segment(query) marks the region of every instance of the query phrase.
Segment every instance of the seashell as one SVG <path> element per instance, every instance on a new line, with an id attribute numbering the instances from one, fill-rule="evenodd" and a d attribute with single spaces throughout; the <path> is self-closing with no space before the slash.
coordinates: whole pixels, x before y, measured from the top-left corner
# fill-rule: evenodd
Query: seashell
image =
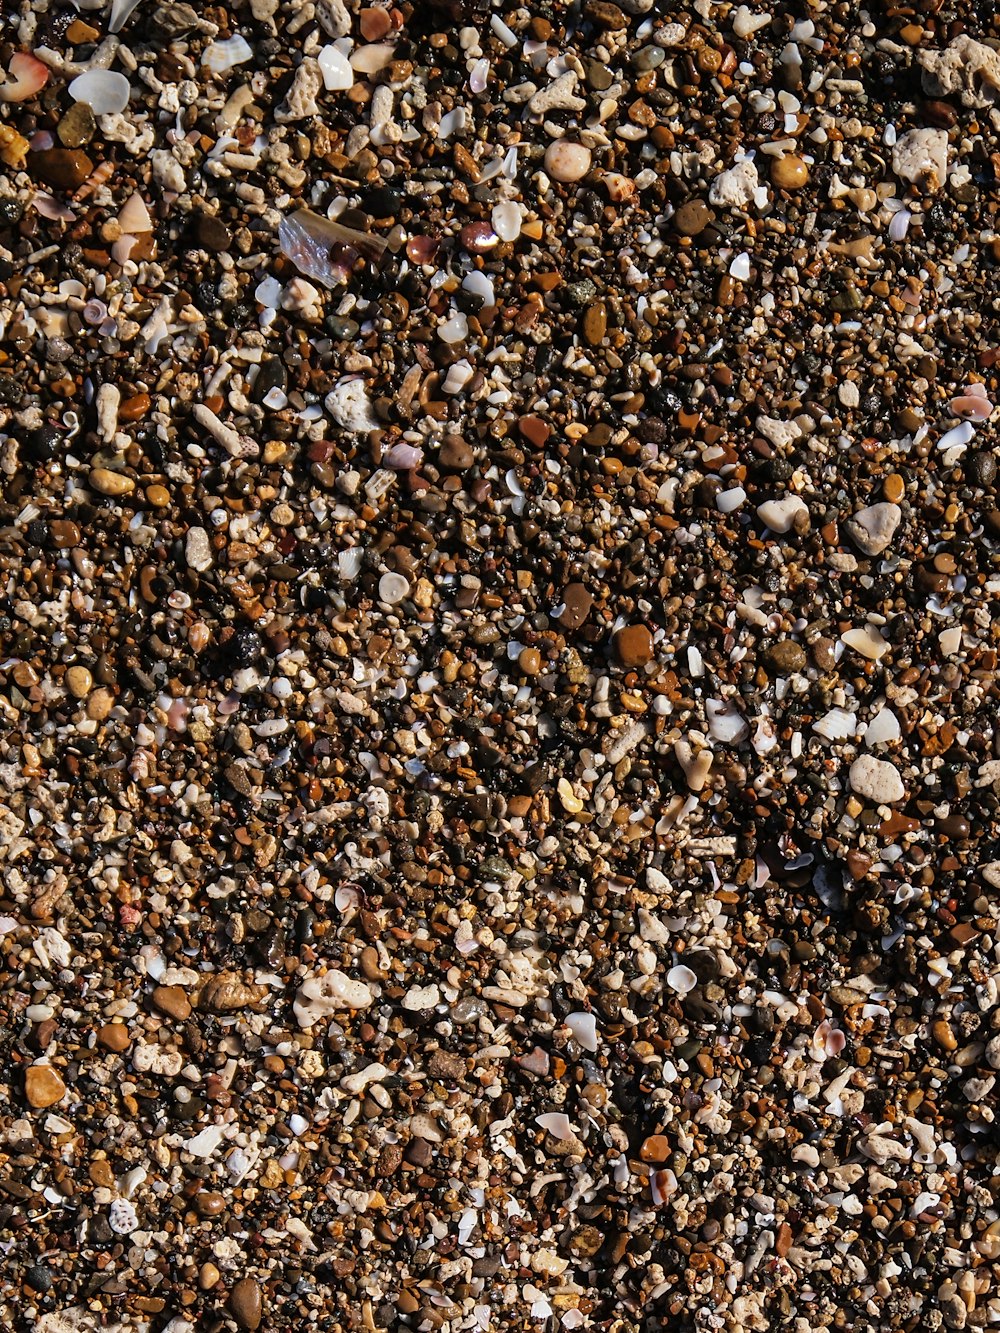
<path id="1" fill-rule="evenodd" d="M 973 393 L 971 387 L 966 393 L 951 400 L 949 407 L 953 414 L 979 421 L 988 419 L 995 407 L 985 396 L 978 393 Z"/>
<path id="2" fill-rule="evenodd" d="M 118 216 L 118 220 L 123 232 L 135 235 L 152 231 L 153 225 L 147 208 L 141 196 L 137 193 L 132 193 L 122 208 Z"/>
<path id="3" fill-rule="evenodd" d="M 217 74 L 223 74 L 235 66 L 253 58 L 253 51 L 246 39 L 238 34 L 223 41 L 210 43 L 202 53 L 201 62 L 203 67 Z"/>
<path id="4" fill-rule="evenodd" d="M 114 0 L 109 20 L 108 29 L 110 33 L 115 34 L 119 32 L 139 4 L 141 0 Z"/>
<path id="5" fill-rule="evenodd" d="M 307 209 L 301 209 L 282 219 L 279 225 L 279 242 L 282 252 L 301 272 L 332 289 L 348 281 L 353 265 L 344 252 L 350 249 L 371 262 L 378 262 L 387 245 L 382 238 L 344 226 Z"/>
<path id="6" fill-rule="evenodd" d="M 84 72 L 70 83 L 68 90 L 74 101 L 88 103 L 95 116 L 120 113 L 126 109 L 130 101 L 131 87 L 128 79 L 119 72 L 95 68 Z"/>
<path id="7" fill-rule="evenodd" d="M 566 1015 L 565 1024 L 570 1030 L 573 1037 L 582 1048 L 595 1053 L 599 1048 L 596 1027 L 596 1019 L 594 1014 L 582 1011 L 578 1011 Z"/>
<path id="8" fill-rule="evenodd" d="M 24 101 L 38 93 L 45 85 L 49 76 L 49 68 L 29 52 L 15 52 L 11 57 L 7 72 L 7 82 L 0 87 L 0 102 L 15 103 Z"/>
<path id="9" fill-rule="evenodd" d="M 666 975 L 667 984 L 676 992 L 683 995 L 693 990 L 697 984 L 697 978 L 692 969 L 681 963 L 671 968 Z"/>
<path id="10" fill-rule="evenodd" d="M 335 45 L 327 45 L 319 51 L 317 58 L 326 91 L 349 90 L 355 83 L 354 71 L 346 54 Z"/>

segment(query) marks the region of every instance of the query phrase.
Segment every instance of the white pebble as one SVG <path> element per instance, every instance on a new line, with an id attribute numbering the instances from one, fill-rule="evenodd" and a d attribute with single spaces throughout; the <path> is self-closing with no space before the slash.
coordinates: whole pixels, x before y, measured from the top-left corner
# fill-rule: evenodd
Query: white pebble
<path id="1" fill-rule="evenodd" d="M 902 780 L 898 772 L 890 762 L 877 759 L 869 755 L 862 755 L 855 760 L 849 771 L 849 780 L 852 790 L 859 795 L 878 804 L 889 804 L 903 800 L 906 795 Z"/>
<path id="2" fill-rule="evenodd" d="M 346 55 L 335 45 L 327 45 L 320 50 L 317 57 L 326 91 L 349 90 L 355 82 L 354 72 Z"/>
<path id="3" fill-rule="evenodd" d="M 402 601 L 409 593 L 410 588 L 409 581 L 401 574 L 397 572 L 387 572 L 380 577 L 379 584 L 379 600 L 390 605 L 395 605 Z"/>
<path id="4" fill-rule="evenodd" d="M 581 144 L 562 139 L 550 144 L 545 153 L 544 162 L 545 171 L 554 180 L 565 183 L 577 181 L 587 174 L 590 168 L 592 157 L 590 149 Z"/>

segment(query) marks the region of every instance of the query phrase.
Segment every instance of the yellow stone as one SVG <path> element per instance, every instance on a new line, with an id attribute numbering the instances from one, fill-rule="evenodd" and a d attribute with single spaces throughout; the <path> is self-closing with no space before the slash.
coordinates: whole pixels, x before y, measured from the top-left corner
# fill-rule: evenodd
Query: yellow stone
<path id="1" fill-rule="evenodd" d="M 44 1109 L 57 1103 L 64 1095 L 66 1091 L 65 1084 L 56 1070 L 48 1065 L 39 1064 L 30 1066 L 25 1073 L 25 1095 L 30 1105 L 37 1109 Z"/>
<path id="2" fill-rule="evenodd" d="M 93 468 L 90 473 L 90 483 L 93 488 L 103 494 L 111 496 L 120 496 L 132 492 L 135 488 L 135 481 L 126 475 L 104 468 Z"/>

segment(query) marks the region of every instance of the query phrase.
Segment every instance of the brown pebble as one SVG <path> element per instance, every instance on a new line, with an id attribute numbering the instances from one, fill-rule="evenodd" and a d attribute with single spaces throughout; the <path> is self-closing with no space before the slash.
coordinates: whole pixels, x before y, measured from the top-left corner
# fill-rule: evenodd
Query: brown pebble
<path id="1" fill-rule="evenodd" d="M 140 393 L 121 402 L 119 409 L 119 420 L 123 422 L 132 422 L 143 419 L 151 409 L 151 400 L 148 393 Z"/>
<path id="2" fill-rule="evenodd" d="M 627 667 L 641 667 L 653 659 L 654 647 L 651 633 L 646 626 L 639 624 L 625 627 L 618 631 L 615 637 L 615 646 L 620 662 Z"/>
<path id="3" fill-rule="evenodd" d="M 674 217 L 674 227 L 680 235 L 691 237 L 699 235 L 709 224 L 714 218 L 713 212 L 703 200 L 691 200 L 680 206 Z"/>
<path id="4" fill-rule="evenodd" d="M 932 1026 L 932 1036 L 937 1045 L 944 1051 L 952 1051 L 957 1049 L 958 1043 L 949 1021 L 943 1019 L 937 1019 Z"/>
<path id="5" fill-rule="evenodd" d="M 558 618 L 561 626 L 566 629 L 573 630 L 578 628 L 587 620 L 593 605 L 593 597 L 585 585 L 579 582 L 574 582 L 567 585 L 563 592 L 564 609 Z"/>
<path id="6" fill-rule="evenodd" d="M 32 1108 L 42 1109 L 56 1104 L 65 1094 L 66 1088 L 62 1078 L 56 1070 L 48 1065 L 32 1065 L 25 1072 L 25 1095 Z"/>
<path id="7" fill-rule="evenodd" d="M 891 473 L 885 479 L 883 486 L 883 493 L 886 500 L 893 503 L 898 503 L 902 498 L 905 492 L 905 485 L 902 477 L 897 473 Z"/>
<path id="8" fill-rule="evenodd" d="M 91 158 L 81 150 L 62 147 L 46 149 L 29 155 L 28 162 L 29 172 L 37 179 L 57 189 L 64 190 L 72 190 L 78 188 L 95 168 Z"/>
<path id="9" fill-rule="evenodd" d="M 670 1153 L 670 1144 L 668 1139 L 665 1135 L 657 1134 L 646 1138 L 641 1146 L 640 1155 L 642 1161 L 653 1163 L 662 1163 L 668 1160 Z"/>
<path id="10" fill-rule="evenodd" d="M 472 466 L 475 458 L 474 452 L 462 437 L 454 434 L 445 435 L 438 457 L 438 461 L 441 467 L 448 471 L 463 471 Z"/>
<path id="11" fill-rule="evenodd" d="M 185 1021 L 192 1014 L 192 1006 L 186 992 L 179 986 L 172 985 L 168 986 L 157 986 L 152 993 L 152 1001 L 155 1007 L 162 1013 L 179 1021 Z"/>
<path id="12" fill-rule="evenodd" d="M 119 1053 L 127 1049 L 131 1043 L 131 1037 L 127 1028 L 123 1023 L 113 1022 L 104 1025 L 98 1029 L 95 1035 L 98 1045 L 111 1052 Z"/>
<path id="13" fill-rule="evenodd" d="M 202 1191 L 195 1197 L 195 1208 L 200 1217 L 207 1218 L 218 1216 L 225 1209 L 226 1203 L 224 1196 L 220 1193 L 208 1191 Z"/>
<path id="14" fill-rule="evenodd" d="M 229 1307 L 236 1322 L 242 1329 L 255 1330 L 260 1326 L 262 1318 L 262 1301 L 261 1290 L 255 1279 L 243 1278 L 236 1283 L 232 1290 L 229 1301 Z"/>
<path id="15" fill-rule="evenodd" d="M 198 1280 L 199 1286 L 202 1290 L 210 1290 L 217 1285 L 220 1279 L 221 1275 L 219 1270 L 215 1264 L 209 1261 L 204 1263 L 200 1268 Z"/>
<path id="16" fill-rule="evenodd" d="M 551 433 L 551 428 L 539 417 L 531 415 L 520 418 L 518 425 L 519 430 L 524 439 L 537 448 L 543 448 Z"/>
<path id="17" fill-rule="evenodd" d="M 593 303 L 586 308 L 582 323 L 582 330 L 585 341 L 591 346 L 599 346 L 607 334 L 607 308 L 603 301 Z"/>
<path id="18" fill-rule="evenodd" d="M 794 154 L 787 154 L 774 160 L 771 169 L 771 181 L 779 189 L 786 191 L 794 191 L 800 189 L 807 183 L 809 175 L 808 166 L 802 158 Z"/>
<path id="19" fill-rule="evenodd" d="M 526 675 L 533 676 L 537 675 L 541 669 L 541 656 L 538 650 L 534 648 L 526 647 L 518 655 L 518 665 L 521 672 Z"/>
<path id="20" fill-rule="evenodd" d="M 229 250 L 231 243 L 231 234 L 225 223 L 215 215 L 207 213 L 199 213 L 196 218 L 194 226 L 195 239 L 200 247 L 212 253 L 224 253 Z"/>

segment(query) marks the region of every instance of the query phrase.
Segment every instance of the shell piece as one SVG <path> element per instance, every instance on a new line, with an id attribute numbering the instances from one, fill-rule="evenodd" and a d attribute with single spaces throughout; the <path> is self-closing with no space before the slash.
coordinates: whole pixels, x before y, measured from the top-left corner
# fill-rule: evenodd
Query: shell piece
<path id="1" fill-rule="evenodd" d="M 337 424 L 346 430 L 355 433 L 361 433 L 378 428 L 378 423 L 375 417 L 362 378 L 341 380 L 326 397 L 325 402 L 326 409 Z"/>
<path id="2" fill-rule="evenodd" d="M 334 45 L 327 45 L 320 50 L 317 57 L 319 67 L 322 73 L 326 91 L 349 90 L 355 82 L 354 73 L 347 55 Z"/>
<path id="3" fill-rule="evenodd" d="M 581 1011 L 577 1011 L 566 1015 L 565 1024 L 570 1030 L 574 1038 L 583 1049 L 594 1052 L 599 1049 L 596 1027 L 596 1019 L 594 1014 Z"/>
<path id="4" fill-rule="evenodd" d="M 11 58 L 7 73 L 7 82 L 0 87 L 0 102 L 13 103 L 22 102 L 33 96 L 45 86 L 49 76 L 48 67 L 33 55 L 25 52 L 15 52 Z"/>
<path id="5" fill-rule="evenodd" d="M 115 34 L 119 32 L 139 4 L 141 0 L 114 0 L 108 26 L 109 33 Z"/>
<path id="6" fill-rule="evenodd" d="M 296 1019 L 302 1029 L 309 1029 L 321 1018 L 339 1009 L 364 1009 L 374 1002 L 374 994 L 366 984 L 350 977 L 335 968 L 320 977 L 309 977 L 300 985 L 293 1007 Z"/>
<path id="7" fill-rule="evenodd" d="M 246 39 L 238 34 L 220 42 L 214 42 L 207 46 L 202 54 L 202 65 L 213 73 L 222 74 L 237 65 L 253 58 L 253 51 Z"/>
<path id="8" fill-rule="evenodd" d="M 95 116 L 120 113 L 127 108 L 131 94 L 131 85 L 124 75 L 116 71 L 95 68 L 84 72 L 71 82 L 68 91 L 75 101 L 88 103 Z"/>
<path id="9" fill-rule="evenodd" d="M 345 248 L 351 249 L 370 261 L 377 261 L 385 251 L 386 243 L 382 238 L 344 226 L 307 209 L 298 209 L 295 213 L 283 218 L 279 225 L 279 242 L 283 254 L 302 272 L 331 290 L 347 281 L 351 271 L 350 254 L 344 254 Z"/>
<path id="10" fill-rule="evenodd" d="M 672 967 L 668 972 L 666 978 L 667 984 L 676 992 L 683 995 L 693 990 L 697 984 L 697 978 L 692 969 L 681 963 Z"/>
<path id="11" fill-rule="evenodd" d="M 137 193 L 133 193 L 128 199 L 119 213 L 118 220 L 123 232 L 136 235 L 151 231 L 153 226 L 148 210 L 142 197 Z"/>

